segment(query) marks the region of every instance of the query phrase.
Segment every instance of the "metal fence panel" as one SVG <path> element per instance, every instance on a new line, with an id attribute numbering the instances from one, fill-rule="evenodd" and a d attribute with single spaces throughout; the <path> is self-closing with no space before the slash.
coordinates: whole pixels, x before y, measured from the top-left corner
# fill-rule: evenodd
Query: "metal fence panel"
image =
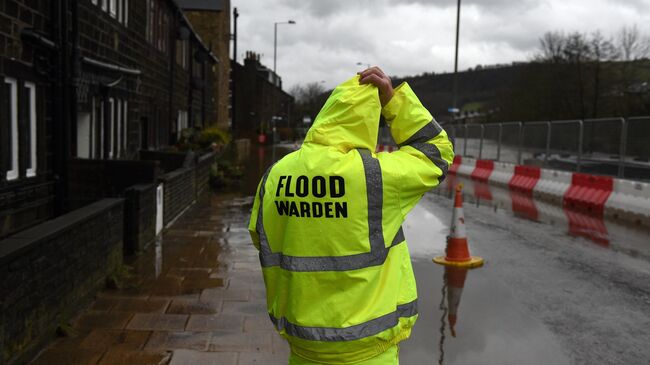
<path id="1" fill-rule="evenodd" d="M 482 130 L 482 126 L 477 124 L 467 125 L 467 134 L 466 145 L 467 145 L 465 154 L 467 157 L 478 158 L 480 157 L 480 146 L 481 142 Z"/>
<path id="2" fill-rule="evenodd" d="M 622 143 L 622 135 L 625 122 L 623 118 L 611 118 L 607 119 L 600 119 L 584 120 L 583 145 L 583 153 L 580 171 L 595 174 L 611 175 L 615 176 L 619 174 L 621 159 L 620 154 Z"/>
<path id="3" fill-rule="evenodd" d="M 555 169 L 570 171 L 578 171 L 578 163 L 580 160 L 580 134 L 582 121 L 576 120 L 570 120 L 566 121 L 555 121 L 551 123 L 551 130 L 549 148 L 549 154 L 546 159 L 545 166 Z"/>
<path id="4" fill-rule="evenodd" d="M 521 162 L 523 164 L 527 164 L 540 165 L 545 161 L 547 149 L 549 133 L 550 131 L 549 122 L 528 122 L 523 124 L 522 135 Z"/>
<path id="5" fill-rule="evenodd" d="M 626 146 L 626 155 L 623 173 L 623 177 L 638 180 L 650 181 L 650 117 L 639 117 L 635 118 L 629 118 L 627 121 Z"/>
<path id="6" fill-rule="evenodd" d="M 521 132 L 522 124 L 517 122 L 512 123 L 502 123 L 501 126 L 502 129 L 501 134 L 500 157 L 500 161 L 505 162 L 518 164 L 520 156 Z"/>
<path id="7" fill-rule="evenodd" d="M 482 159 L 485 159 L 498 161 L 499 157 L 499 150 L 500 124 L 485 124 L 484 127 L 482 149 L 481 153 Z"/>

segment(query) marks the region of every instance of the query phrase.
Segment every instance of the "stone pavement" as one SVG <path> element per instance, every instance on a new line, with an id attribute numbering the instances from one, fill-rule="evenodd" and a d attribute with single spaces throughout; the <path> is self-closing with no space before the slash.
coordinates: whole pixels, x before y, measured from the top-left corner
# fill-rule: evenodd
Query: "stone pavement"
<path id="1" fill-rule="evenodd" d="M 274 332 L 266 313 L 265 292 L 257 252 L 252 245 L 246 228 L 253 199 L 234 196 L 206 195 L 192 207 L 165 232 L 160 240 L 129 264 L 134 271 L 122 290 L 103 290 L 92 304 L 72 321 L 71 335 L 54 341 L 33 363 L 39 365 L 66 364 L 101 364 L 239 365 L 257 364 L 272 365 L 286 364 L 289 352 L 286 342 Z"/>

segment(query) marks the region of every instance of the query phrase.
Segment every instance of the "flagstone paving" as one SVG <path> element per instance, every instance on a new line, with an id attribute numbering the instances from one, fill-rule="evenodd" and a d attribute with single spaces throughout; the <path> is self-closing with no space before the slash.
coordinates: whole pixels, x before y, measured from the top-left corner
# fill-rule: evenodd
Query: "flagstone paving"
<path id="1" fill-rule="evenodd" d="M 121 290 L 103 290 L 91 305 L 79 314 L 70 324 L 73 329 L 70 336 L 57 339 L 34 360 L 33 364 L 154 365 L 244 365 L 253 364 L 276 365 L 286 364 L 289 352 L 286 342 L 275 333 L 266 314 L 264 287 L 256 249 L 251 245 L 247 230 L 248 216 L 252 203 L 251 199 L 234 196 L 209 195 L 203 197 L 168 229 L 157 242 L 141 255 L 126 263 L 134 269 Z"/>

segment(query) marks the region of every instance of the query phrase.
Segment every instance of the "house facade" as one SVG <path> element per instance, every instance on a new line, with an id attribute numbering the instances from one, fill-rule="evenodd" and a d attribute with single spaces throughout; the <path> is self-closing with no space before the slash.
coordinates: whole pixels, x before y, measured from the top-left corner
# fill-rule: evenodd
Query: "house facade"
<path id="1" fill-rule="evenodd" d="M 172 0 L 89 0 L 15 1 L 0 1 L 0 165 L 0 239 L 64 213 L 69 192 L 67 188 L 68 161 L 73 159 L 108 160 L 137 160 L 141 150 L 159 150 L 174 144 L 182 129 L 190 127 L 203 128 L 217 120 L 215 80 L 220 61 L 195 31 L 180 7 Z"/>

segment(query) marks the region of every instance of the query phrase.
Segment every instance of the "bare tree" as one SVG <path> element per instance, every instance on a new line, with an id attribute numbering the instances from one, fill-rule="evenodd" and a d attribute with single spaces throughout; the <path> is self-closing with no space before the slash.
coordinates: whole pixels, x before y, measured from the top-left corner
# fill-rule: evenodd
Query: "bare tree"
<path id="1" fill-rule="evenodd" d="M 632 27 L 623 27 L 619 33 L 617 38 L 619 50 L 624 61 L 633 61 L 650 57 L 650 38 L 642 36 L 639 31 L 637 25 L 633 25 Z"/>
<path id="2" fill-rule="evenodd" d="M 595 31 L 592 35 L 589 41 L 592 61 L 594 65 L 594 87 L 593 94 L 592 117 L 596 118 L 598 115 L 598 106 L 600 95 L 600 91 L 602 74 L 602 63 L 614 61 L 618 59 L 620 55 L 612 40 L 605 38 L 599 31 Z"/>
<path id="3" fill-rule="evenodd" d="M 536 55 L 535 59 L 539 61 L 557 63 L 561 62 L 565 60 L 564 48 L 565 48 L 567 37 L 561 32 L 546 32 L 540 40 L 540 52 Z"/>

